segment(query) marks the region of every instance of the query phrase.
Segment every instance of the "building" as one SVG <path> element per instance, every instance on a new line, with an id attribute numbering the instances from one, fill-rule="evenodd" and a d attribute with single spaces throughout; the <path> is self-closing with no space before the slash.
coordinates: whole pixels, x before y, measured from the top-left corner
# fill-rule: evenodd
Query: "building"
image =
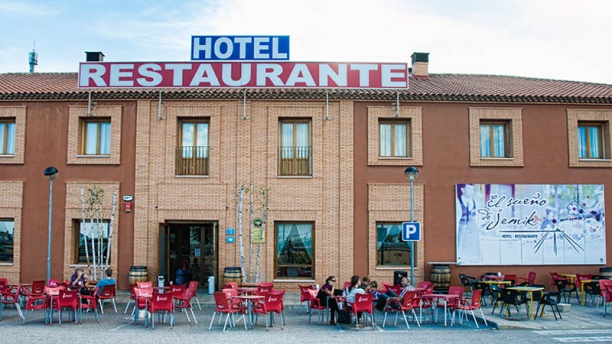
<path id="1" fill-rule="evenodd" d="M 257 203 L 261 193 L 244 194 L 242 218 L 246 266 L 256 266 L 259 257 L 261 279 L 274 280 L 279 287 L 297 289 L 297 284 L 321 283 L 329 274 L 348 281 L 352 274 L 369 275 L 373 280 L 390 281 L 395 270 L 409 270 L 409 246 L 399 240 L 398 227 L 410 218 L 410 190 L 403 169 L 416 165 L 420 173 L 414 187 L 414 215 L 423 225 L 423 239 L 415 244 L 415 279 L 430 279 L 431 262 L 457 262 L 457 212 L 456 191 L 462 184 L 497 185 L 600 185 L 609 189 L 612 175 L 612 141 L 609 134 L 612 117 L 612 85 L 504 76 L 441 74 L 428 74 L 428 54 L 414 53 L 409 90 L 293 89 L 217 89 L 213 88 L 78 90 L 76 73 L 0 74 L 0 225 L 1 251 L 0 274 L 13 282 L 26 282 L 45 277 L 49 186 L 42 170 L 55 165 L 61 173 L 54 183 L 53 205 L 52 278 L 69 278 L 76 266 L 83 264 L 81 186 L 96 185 L 104 190 L 105 221 L 110 222 L 111 196 L 116 191 L 117 199 L 110 255 L 120 288 L 126 289 L 132 266 L 147 266 L 150 278 L 161 274 L 172 280 L 182 262 L 198 260 L 195 276 L 204 285 L 210 275 L 219 283 L 228 267 L 240 267 L 240 235 L 238 218 L 240 186 L 260 188 L 270 197 L 266 216 L 257 208 L 252 218 L 247 210 L 251 194 Z M 485 270 L 525 276 L 529 270 L 536 271 L 544 283 L 549 271 L 594 272 L 612 259 L 608 251 L 599 263 L 511 265 L 481 263 L 451 266 L 453 284 L 459 283 L 456 271 L 478 276 Z M 250 241 L 262 231 L 250 222 L 264 223 L 264 237 Z M 122 199 L 126 194 L 134 197 L 129 205 Z M 249 257 L 251 241 L 255 255 Z"/>

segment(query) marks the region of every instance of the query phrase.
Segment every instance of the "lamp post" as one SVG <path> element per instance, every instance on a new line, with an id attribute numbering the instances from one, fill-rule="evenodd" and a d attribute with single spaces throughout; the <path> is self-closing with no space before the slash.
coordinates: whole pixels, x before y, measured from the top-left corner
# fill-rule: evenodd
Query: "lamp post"
<path id="1" fill-rule="evenodd" d="M 49 187 L 49 202 L 48 225 L 48 230 L 47 265 L 47 273 L 46 280 L 48 285 L 48 281 L 49 283 L 51 272 L 51 254 L 52 232 L 52 202 L 53 184 L 53 180 L 58 177 L 59 172 L 56 167 L 47 167 L 44 171 L 44 175 L 48 177 L 50 182 Z"/>
<path id="2" fill-rule="evenodd" d="M 409 180 L 410 184 L 410 222 L 414 222 L 414 196 L 413 191 L 414 181 L 418 176 L 418 170 L 415 166 L 410 166 L 405 169 L 405 177 Z M 411 285 L 414 286 L 414 241 L 410 241 L 410 258 L 411 280 Z"/>

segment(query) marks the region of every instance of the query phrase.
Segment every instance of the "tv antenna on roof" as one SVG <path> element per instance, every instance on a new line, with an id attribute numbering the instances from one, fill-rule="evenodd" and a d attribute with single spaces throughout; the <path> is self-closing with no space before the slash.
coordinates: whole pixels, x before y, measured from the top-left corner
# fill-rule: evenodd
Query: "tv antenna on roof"
<path id="1" fill-rule="evenodd" d="M 31 52 L 29 54 L 29 64 L 30 68 L 29 72 L 32 73 L 33 73 L 36 65 L 38 65 L 38 54 L 35 49 L 35 42 L 33 42 L 33 48 Z"/>

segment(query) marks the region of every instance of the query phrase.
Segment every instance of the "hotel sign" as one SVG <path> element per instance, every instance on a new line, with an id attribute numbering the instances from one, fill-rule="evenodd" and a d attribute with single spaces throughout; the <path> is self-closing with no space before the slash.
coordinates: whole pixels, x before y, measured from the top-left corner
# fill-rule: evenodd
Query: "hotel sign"
<path id="1" fill-rule="evenodd" d="M 235 60 L 268 60 L 289 60 L 289 36 L 192 36 L 191 45 L 191 60 Z"/>

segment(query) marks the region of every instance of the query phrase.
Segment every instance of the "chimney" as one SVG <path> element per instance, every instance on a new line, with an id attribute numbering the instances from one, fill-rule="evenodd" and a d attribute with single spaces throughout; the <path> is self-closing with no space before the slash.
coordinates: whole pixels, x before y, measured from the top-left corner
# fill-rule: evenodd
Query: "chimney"
<path id="1" fill-rule="evenodd" d="M 86 61 L 89 62 L 102 62 L 104 58 L 105 55 L 101 52 L 85 52 L 86 54 Z"/>
<path id="2" fill-rule="evenodd" d="M 417 78 L 428 78 L 428 63 L 429 53 L 418 52 L 414 52 L 411 57 L 412 59 L 412 75 Z"/>

